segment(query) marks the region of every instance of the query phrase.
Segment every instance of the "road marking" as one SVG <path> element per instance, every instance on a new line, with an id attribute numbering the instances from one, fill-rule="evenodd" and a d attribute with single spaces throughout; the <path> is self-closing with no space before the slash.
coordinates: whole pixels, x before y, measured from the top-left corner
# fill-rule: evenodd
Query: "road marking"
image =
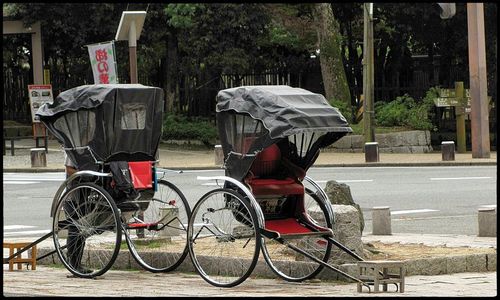
<path id="1" fill-rule="evenodd" d="M 4 232 L 4 236 L 13 236 L 28 235 L 37 234 L 35 235 L 42 233 L 40 234 L 45 234 L 50 232 L 50 230 L 32 230 L 34 231 L 29 231 L 11 232 Z"/>
<path id="2" fill-rule="evenodd" d="M 391 211 L 391 215 L 411 214 L 414 213 L 433 212 L 438 211 L 440 210 L 426 209 L 418 209 L 416 210 L 405 210 L 395 211 Z"/>
<path id="3" fill-rule="evenodd" d="M 37 226 L 23 225 L 6 225 L 8 226 L 4 226 L 4 230 L 10 230 L 26 228 L 34 228 Z"/>
<path id="4" fill-rule="evenodd" d="M 58 182 L 66 180 L 63 178 L 50 178 L 32 177 L 9 177 L 8 179 L 12 180 L 25 181 L 29 180 L 44 181 L 49 181 Z"/>
<path id="5" fill-rule="evenodd" d="M 3 184 L 34 184 L 39 183 L 41 182 L 33 181 L 3 181 Z"/>
<path id="6" fill-rule="evenodd" d="M 345 183 L 362 182 L 373 182 L 373 180 L 336 180 L 337 182 L 341 183 Z M 214 182 L 210 182 L 208 183 L 204 183 L 200 185 L 209 186 L 220 186 L 223 184 L 218 184 Z M 325 183 L 329 181 L 330 180 L 317 180 L 316 183 Z"/>
<path id="7" fill-rule="evenodd" d="M 347 183 L 364 182 L 372 182 L 375 180 L 334 180 L 341 183 Z M 325 183 L 331 180 L 319 180 L 314 182 L 319 183 Z"/>
<path id="8" fill-rule="evenodd" d="M 491 208 L 495 208 L 498 206 L 496 205 L 480 205 L 480 207 Z"/>
<path id="9" fill-rule="evenodd" d="M 430 180 L 462 180 L 479 179 L 490 179 L 493 177 L 457 177 L 451 178 L 451 177 L 449 178 L 430 178 Z"/>
<path id="10" fill-rule="evenodd" d="M 477 214 L 473 215 L 464 215 L 446 216 L 441 216 L 425 217 L 421 217 L 403 218 L 396 218 L 392 220 L 394 221 L 402 221 L 421 220 L 442 219 L 464 218 L 477 217 Z"/>

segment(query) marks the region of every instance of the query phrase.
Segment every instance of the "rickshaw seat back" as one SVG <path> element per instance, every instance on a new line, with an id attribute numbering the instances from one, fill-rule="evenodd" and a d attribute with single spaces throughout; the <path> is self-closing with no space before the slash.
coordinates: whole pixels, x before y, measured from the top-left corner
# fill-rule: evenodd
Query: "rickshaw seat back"
<path id="1" fill-rule="evenodd" d="M 279 165 L 281 158 L 281 153 L 279 148 L 276 144 L 272 144 L 272 145 L 266 148 L 258 154 L 255 160 L 252 165 L 251 170 L 254 176 L 262 176 L 271 174 L 276 171 Z"/>
<path id="2" fill-rule="evenodd" d="M 138 162 L 128 162 L 130 174 L 132 179 L 133 184 L 135 189 L 149 189 L 153 188 L 153 178 L 152 161 L 140 161 Z"/>
<path id="3" fill-rule="evenodd" d="M 304 194 L 304 187 L 294 179 L 290 177 L 280 179 L 276 178 L 259 178 L 259 176 L 264 176 L 271 175 L 277 171 L 281 164 L 281 153 L 279 147 L 275 143 L 266 148 L 258 154 L 250 169 L 254 177 L 249 178 L 247 182 L 248 182 L 252 189 L 252 193 L 256 196 L 263 195 L 285 195 Z"/>

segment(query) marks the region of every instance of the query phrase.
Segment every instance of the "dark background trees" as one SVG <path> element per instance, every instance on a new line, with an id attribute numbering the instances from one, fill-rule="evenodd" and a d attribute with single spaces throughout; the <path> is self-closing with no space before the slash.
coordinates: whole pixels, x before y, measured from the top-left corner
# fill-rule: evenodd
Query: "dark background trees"
<path id="1" fill-rule="evenodd" d="M 213 117 L 215 96 L 219 89 L 246 84 L 288 84 L 324 94 L 329 89 L 320 62 L 328 53 L 315 51 L 321 48 L 321 23 L 315 3 L 282 4 L 278 3 L 181 3 L 177 4 L 155 3 L 3 3 L 4 15 L 29 23 L 41 21 L 44 48 L 45 68 L 50 70 L 54 93 L 83 84 L 92 84 L 93 80 L 86 45 L 114 39 L 122 11 L 127 10 L 147 10 L 147 18 L 137 47 L 139 83 L 158 86 L 165 90 L 168 111 L 187 116 Z M 457 15 L 447 20 L 440 19 L 437 3 L 375 3 L 374 17 L 375 55 L 375 102 L 389 102 L 406 93 L 419 102 L 433 85 L 451 89 L 456 81 L 463 81 L 468 88 L 467 22 L 465 3 L 457 3 Z M 363 14 L 362 3 L 332 3 L 333 20 L 339 26 L 332 31 L 337 44 L 331 65 L 340 61 L 344 70 L 334 69 L 336 73 L 344 71 L 349 93 L 329 97 L 351 104 L 356 111 L 362 91 Z M 24 76 L 24 82 L 29 83 L 30 44 L 27 38 L 16 36 L 3 36 L 4 87 L 8 87 L 5 78 Z M 496 103 L 497 19 L 497 3 L 485 3 L 485 22 L 489 93 Z M 128 43 L 120 40 L 116 45 L 119 82 L 128 83 Z M 14 97 L 4 93 L 4 119 L 23 119 L 17 114 L 8 114 Z M 30 122 L 29 110 L 25 109 L 28 115 L 23 121 Z M 332 89 L 337 92 L 342 89 L 337 86 Z"/>

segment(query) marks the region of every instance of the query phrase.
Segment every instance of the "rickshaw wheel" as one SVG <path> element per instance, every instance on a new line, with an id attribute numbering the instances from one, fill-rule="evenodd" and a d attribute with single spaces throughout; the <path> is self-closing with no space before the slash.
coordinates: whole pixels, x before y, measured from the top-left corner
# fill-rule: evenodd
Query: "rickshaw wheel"
<path id="1" fill-rule="evenodd" d="M 221 188 L 208 192 L 196 203 L 189 221 L 188 231 L 189 251 L 192 262 L 198 272 L 205 281 L 217 287 L 233 287 L 243 282 L 252 272 L 257 262 L 260 249 L 261 238 L 255 211 L 247 200 L 238 193 L 230 189 Z"/>
<path id="2" fill-rule="evenodd" d="M 323 269 L 322 265 L 291 249 L 275 240 L 263 237 L 262 249 L 263 255 L 267 263 L 273 272 L 285 280 L 292 282 L 298 282 L 313 278 Z M 332 247 L 332 243 L 325 239 L 319 236 L 305 236 L 301 237 L 286 238 L 287 242 L 301 249 L 306 251 L 322 261 L 327 262 L 330 256 Z M 332 228 L 332 223 L 328 213 L 324 205 L 320 200 L 317 195 L 307 188 L 304 197 L 304 207 L 311 221 L 322 227 Z M 291 266 L 292 262 L 294 264 L 300 264 L 300 266 Z"/>
<path id="3" fill-rule="evenodd" d="M 53 221 L 53 238 L 56 251 L 60 260 L 69 271 L 77 277 L 90 278 L 102 275 L 111 268 L 119 252 L 119 247 L 121 240 L 121 225 L 118 210 L 111 196 L 103 188 L 92 183 L 80 183 L 67 190 L 61 198 L 57 206 Z"/>
<path id="4" fill-rule="evenodd" d="M 188 218 L 191 213 L 189 205 L 185 197 L 179 189 L 173 184 L 164 180 L 160 180 L 157 186 L 157 190 L 149 201 L 147 208 L 143 213 L 143 217 L 141 221 L 134 217 L 127 219 L 124 223 L 126 241 L 134 259 L 145 269 L 152 272 L 165 272 L 173 270 L 179 266 L 188 254 L 187 245 L 187 234 Z M 151 225 L 148 228 L 140 225 L 145 224 Z"/>

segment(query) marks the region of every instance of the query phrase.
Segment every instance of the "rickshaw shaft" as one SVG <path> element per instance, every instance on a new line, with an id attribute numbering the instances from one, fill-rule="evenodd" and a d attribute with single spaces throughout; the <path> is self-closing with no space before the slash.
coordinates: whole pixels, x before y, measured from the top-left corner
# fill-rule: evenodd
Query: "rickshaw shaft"
<path id="1" fill-rule="evenodd" d="M 281 240 L 280 242 L 281 242 L 291 249 L 303 255 L 320 264 L 323 266 L 328 268 L 339 273 L 344 276 L 354 281 L 361 283 L 369 288 L 364 282 L 340 270 L 321 260 L 317 258 L 303 250 L 289 243 L 285 240 Z"/>

